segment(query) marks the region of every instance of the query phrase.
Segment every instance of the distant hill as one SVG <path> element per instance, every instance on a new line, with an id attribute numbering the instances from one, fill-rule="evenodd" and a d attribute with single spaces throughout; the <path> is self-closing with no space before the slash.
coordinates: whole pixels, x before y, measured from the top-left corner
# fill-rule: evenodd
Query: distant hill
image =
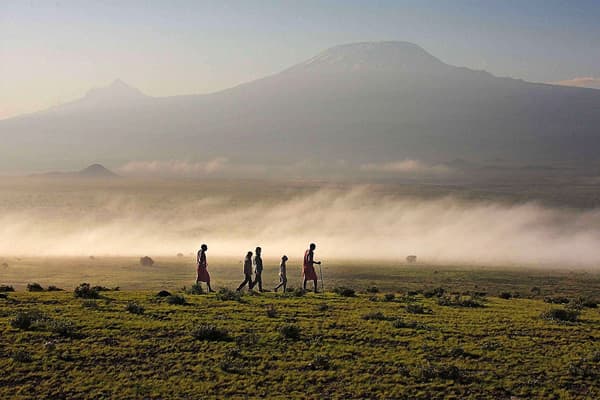
<path id="1" fill-rule="evenodd" d="M 474 161 L 501 159 L 514 164 L 582 163 L 595 161 L 600 143 L 600 90 L 531 83 L 515 79 L 496 77 L 484 71 L 476 71 L 446 64 L 416 45 L 405 42 L 375 42 L 351 44 L 333 47 L 308 60 L 277 74 L 213 94 L 155 98 L 147 96 L 118 80 L 108 87 L 93 90 L 80 100 L 42 112 L 0 121 L 0 171 L 15 169 L 70 168 L 91 159 L 101 159 L 115 166 L 131 160 L 205 160 L 220 156 L 241 162 L 275 165 L 310 161 L 324 166 L 342 159 L 349 165 L 395 161 L 408 158 L 440 163 L 455 159 Z"/>
<path id="2" fill-rule="evenodd" d="M 30 176 L 37 177 L 56 177 L 79 178 L 115 178 L 119 176 L 102 165 L 100 164 L 93 164 L 83 169 L 78 171 L 68 172 L 50 172 L 39 174 L 34 174 Z"/>

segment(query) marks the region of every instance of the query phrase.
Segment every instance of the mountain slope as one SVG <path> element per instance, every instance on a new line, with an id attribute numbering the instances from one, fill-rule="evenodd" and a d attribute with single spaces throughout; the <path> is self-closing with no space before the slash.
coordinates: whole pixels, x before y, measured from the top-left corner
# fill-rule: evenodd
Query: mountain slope
<path id="1" fill-rule="evenodd" d="M 90 94 L 79 102 L 24 117 L 0 121 L 0 169 L 37 167 L 69 167 L 96 158 L 112 166 L 130 160 L 231 158 L 241 162 L 279 163 L 313 160 L 325 163 L 341 159 L 354 163 L 387 161 L 408 158 L 441 161 L 458 158 L 475 160 L 498 158 L 519 162 L 578 162 L 595 159 L 600 139 L 600 90 L 529 83 L 519 80 L 495 77 L 488 73 L 447 65 L 414 44 L 403 42 L 377 42 L 337 46 L 280 73 L 213 94 L 152 98 L 123 88 L 121 84 L 105 89 L 100 96 Z"/>

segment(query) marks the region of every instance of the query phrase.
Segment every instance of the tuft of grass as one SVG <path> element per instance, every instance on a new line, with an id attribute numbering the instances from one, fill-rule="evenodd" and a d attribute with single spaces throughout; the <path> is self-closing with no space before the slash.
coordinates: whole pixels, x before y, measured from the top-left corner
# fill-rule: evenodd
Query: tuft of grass
<path id="1" fill-rule="evenodd" d="M 379 293 L 379 290 L 377 286 L 371 286 L 366 289 L 366 292 L 369 293 L 374 294 Z"/>
<path id="2" fill-rule="evenodd" d="M 279 315 L 278 314 L 277 310 L 274 305 L 271 304 L 271 305 L 266 306 L 266 309 L 265 309 L 267 317 L 271 318 L 275 318 Z"/>
<path id="3" fill-rule="evenodd" d="M 407 304 L 405 307 L 406 312 L 413 314 L 424 314 L 427 312 L 426 311 L 422 304 L 416 303 L 410 303 L 412 304 Z"/>
<path id="4" fill-rule="evenodd" d="M 356 295 L 355 290 L 351 288 L 341 286 L 339 287 L 334 288 L 334 292 L 339 295 L 345 297 L 355 297 Z"/>
<path id="5" fill-rule="evenodd" d="M 230 341 L 231 339 L 229 333 L 226 329 L 217 327 L 217 326 L 208 324 L 210 325 L 201 325 L 197 327 L 192 330 L 191 334 L 196 340 L 209 341 Z"/>
<path id="6" fill-rule="evenodd" d="M 228 288 L 222 288 L 216 293 L 216 297 L 218 300 L 225 301 L 236 301 L 240 302 L 242 299 L 242 293 L 237 291 L 234 291 Z"/>
<path id="7" fill-rule="evenodd" d="M 429 382 L 436 379 L 446 380 L 461 381 L 465 380 L 465 374 L 457 367 L 453 365 L 436 365 L 431 363 L 427 363 L 416 367 L 412 372 L 411 375 L 419 381 L 424 382 Z"/>
<path id="8" fill-rule="evenodd" d="M 187 303 L 185 297 L 182 295 L 172 295 L 166 298 L 168 304 L 175 305 L 184 305 Z"/>
<path id="9" fill-rule="evenodd" d="M 13 352 L 11 357 L 15 362 L 24 363 L 28 363 L 32 361 L 33 359 L 32 355 L 28 351 L 21 349 L 20 349 Z"/>
<path id="10" fill-rule="evenodd" d="M 13 292 L 15 291 L 13 287 L 14 286 L 4 285 L 0 285 L 0 292 Z"/>
<path id="11" fill-rule="evenodd" d="M 423 292 L 423 296 L 427 298 L 438 297 L 438 298 L 443 296 L 445 293 L 445 289 L 441 287 L 437 287 L 437 288 L 426 290 Z"/>
<path id="12" fill-rule="evenodd" d="M 541 314 L 541 318 L 552 321 L 563 322 L 576 322 L 580 314 L 579 311 L 575 310 L 568 309 L 554 308 L 556 309 L 551 309 Z"/>
<path id="13" fill-rule="evenodd" d="M 387 302 L 391 302 L 395 300 L 395 294 L 393 293 L 386 293 L 383 298 L 384 301 Z"/>
<path id="14" fill-rule="evenodd" d="M 499 294 L 499 298 L 503 299 L 508 300 L 512 298 L 512 294 L 509 292 L 502 292 Z"/>
<path id="15" fill-rule="evenodd" d="M 43 292 L 44 290 L 42 286 L 38 283 L 31 283 L 27 284 L 27 291 L 32 292 Z"/>
<path id="16" fill-rule="evenodd" d="M 145 309 L 144 308 L 144 307 L 137 303 L 132 301 L 129 301 L 126 306 L 125 310 L 130 313 L 140 315 L 144 314 Z"/>
<path id="17" fill-rule="evenodd" d="M 317 311 L 322 312 L 327 311 L 331 308 L 330 307 L 327 303 L 322 303 L 317 307 Z"/>
<path id="18" fill-rule="evenodd" d="M 367 320 L 378 320 L 382 321 L 389 320 L 393 320 L 393 318 L 388 317 L 383 314 L 384 313 L 378 312 L 371 312 L 373 313 L 369 313 L 362 316 L 362 319 Z"/>
<path id="19" fill-rule="evenodd" d="M 297 340 L 300 339 L 300 328 L 298 325 L 294 324 L 287 324 L 280 327 L 279 330 L 280 335 L 285 339 Z"/>
<path id="20" fill-rule="evenodd" d="M 62 320 L 46 319 L 45 322 L 45 328 L 49 331 L 64 337 L 73 337 L 76 332 L 75 325 L 70 321 L 66 320 Z"/>
<path id="21" fill-rule="evenodd" d="M 328 370 L 332 368 L 332 365 L 329 357 L 325 355 L 317 355 L 313 360 L 312 362 L 311 362 L 307 365 L 308 369 L 315 370 Z"/>
<path id="22" fill-rule="evenodd" d="M 394 328 L 401 329 L 428 329 L 425 325 L 418 322 L 412 321 L 405 321 L 399 318 L 397 318 L 392 320 L 392 325 Z"/>
<path id="23" fill-rule="evenodd" d="M 444 296 L 438 299 L 437 303 L 441 306 L 457 307 L 476 308 L 480 308 L 485 306 L 478 298 L 470 296 L 464 297 L 460 295 L 455 295 L 453 296 Z"/>
<path id="24" fill-rule="evenodd" d="M 202 287 L 198 284 L 194 283 L 190 288 L 190 289 L 186 291 L 187 294 L 194 295 L 200 295 L 204 294 L 204 291 Z"/>
<path id="25" fill-rule="evenodd" d="M 74 293 L 75 297 L 87 299 L 96 299 L 100 297 L 99 290 L 97 290 L 95 286 L 92 288 L 89 283 L 83 283 L 79 285 L 79 286 L 75 288 Z"/>

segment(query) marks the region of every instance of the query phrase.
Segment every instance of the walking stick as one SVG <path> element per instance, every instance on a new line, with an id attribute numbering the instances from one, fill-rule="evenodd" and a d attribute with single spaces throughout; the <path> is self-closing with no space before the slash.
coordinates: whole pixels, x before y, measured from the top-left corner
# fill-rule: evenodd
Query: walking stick
<path id="1" fill-rule="evenodd" d="M 322 291 L 324 294 L 324 282 L 323 280 L 322 267 L 320 262 L 319 266 L 320 272 L 320 276 L 322 284 Z"/>

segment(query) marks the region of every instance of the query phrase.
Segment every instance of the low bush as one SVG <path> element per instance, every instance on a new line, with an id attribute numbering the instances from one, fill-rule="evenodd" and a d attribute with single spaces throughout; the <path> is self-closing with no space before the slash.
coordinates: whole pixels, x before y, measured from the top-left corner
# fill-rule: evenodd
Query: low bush
<path id="1" fill-rule="evenodd" d="M 512 298 L 512 294 L 509 292 L 502 292 L 499 294 L 499 298 L 507 300 Z"/>
<path id="2" fill-rule="evenodd" d="M 562 296 L 557 296 L 551 297 L 553 296 L 548 296 L 544 298 L 544 302 L 552 304 L 566 304 L 570 302 L 569 298 Z"/>
<path id="3" fill-rule="evenodd" d="M 436 297 L 442 297 L 445 293 L 445 289 L 441 287 L 437 287 L 437 288 L 426 290 L 423 292 L 423 296 L 427 298 Z"/>
<path id="4" fill-rule="evenodd" d="M 368 287 L 366 290 L 367 293 L 373 293 L 371 294 L 379 293 L 379 289 L 375 286 L 370 286 L 372 287 Z"/>
<path id="5" fill-rule="evenodd" d="M 473 308 L 477 308 L 484 307 L 484 304 L 479 300 L 471 296 L 465 297 L 458 295 L 453 296 L 444 296 L 438 299 L 437 303 L 441 306 L 460 307 Z"/>
<path id="6" fill-rule="evenodd" d="M 407 304 L 405 307 L 406 312 L 413 314 L 425 314 L 426 311 L 422 304 L 417 303 L 413 303 L 411 304 Z"/>
<path id="7" fill-rule="evenodd" d="M 329 357 L 324 355 L 317 355 L 313 360 L 313 361 L 308 364 L 307 367 L 312 370 L 327 370 L 331 369 L 331 363 Z"/>
<path id="8" fill-rule="evenodd" d="M 184 296 L 182 295 L 172 295 L 168 297 L 167 298 L 167 303 L 173 305 L 184 305 L 186 304 L 186 300 Z"/>
<path id="9" fill-rule="evenodd" d="M 329 304 L 323 303 L 317 307 L 317 311 L 321 312 L 328 311 L 330 308 Z"/>
<path id="10" fill-rule="evenodd" d="M 40 284 L 36 283 L 30 283 L 28 284 L 27 285 L 27 291 L 32 292 L 41 292 L 45 290 L 43 288 Z"/>
<path id="11" fill-rule="evenodd" d="M 59 288 L 53 285 L 50 285 L 47 289 L 47 291 L 51 292 L 62 291 L 64 290 L 61 288 Z"/>
<path id="12" fill-rule="evenodd" d="M 28 351 L 20 349 L 21 350 L 18 350 L 13 353 L 11 358 L 16 362 L 27 363 L 31 362 L 33 359 L 32 355 Z"/>
<path id="13" fill-rule="evenodd" d="M 355 297 L 355 290 L 351 288 L 341 286 L 339 287 L 334 288 L 334 292 L 339 295 L 345 297 Z"/>
<path id="14" fill-rule="evenodd" d="M 125 308 L 126 311 L 130 313 L 140 315 L 144 314 L 145 309 L 144 308 L 144 307 L 135 302 L 129 301 L 131 302 L 128 302 Z"/>
<path id="15" fill-rule="evenodd" d="M 202 325 L 192 330 L 191 334 L 196 340 L 211 341 L 230 341 L 231 338 L 227 330 L 222 328 L 217 327 L 214 325 Z"/>
<path id="16" fill-rule="evenodd" d="M 391 302 L 395 300 L 395 294 L 393 293 L 386 293 L 383 298 L 384 301 L 387 302 Z"/>
<path id="17" fill-rule="evenodd" d="M 163 290 L 159 291 L 156 295 L 158 297 L 167 297 L 171 296 L 171 293 L 165 290 Z"/>
<path id="18" fill-rule="evenodd" d="M 13 292 L 15 291 L 13 287 L 14 286 L 4 285 L 0 285 L 0 292 Z"/>
<path id="19" fill-rule="evenodd" d="M 401 319 L 397 318 L 392 321 L 392 325 L 394 328 L 401 329 L 428 329 L 425 325 L 418 322 L 412 321 L 405 321 Z"/>
<path id="20" fill-rule="evenodd" d="M 580 313 L 576 310 L 570 310 L 557 308 L 555 309 L 551 309 L 541 314 L 541 318 L 548 320 L 562 322 L 577 322 Z"/>
<path id="21" fill-rule="evenodd" d="M 284 325 L 279 328 L 279 332 L 282 337 L 286 339 L 298 340 L 300 337 L 300 327 L 294 324 L 288 324 Z"/>
<path id="22" fill-rule="evenodd" d="M 541 289 L 538 287 L 532 287 L 531 290 L 530 290 L 533 295 L 540 295 L 541 293 Z"/>
<path id="23" fill-rule="evenodd" d="M 419 366 L 414 369 L 412 375 L 418 380 L 422 382 L 427 382 L 436 379 L 460 381 L 464 380 L 465 377 L 463 372 L 457 367 L 453 365 L 436 365 L 429 363 Z"/>
<path id="24" fill-rule="evenodd" d="M 64 337 L 74 337 L 76 330 L 74 324 L 70 321 L 64 320 L 44 319 L 44 329 Z"/>
<path id="25" fill-rule="evenodd" d="M 87 300 L 82 301 L 81 306 L 84 308 L 89 308 L 93 309 L 98 308 L 98 304 L 95 300 L 89 299 Z"/>
<path id="26" fill-rule="evenodd" d="M 43 317 L 40 311 L 35 310 L 33 311 L 21 311 L 17 312 L 15 316 L 10 320 L 10 324 L 13 328 L 17 329 L 28 330 L 33 328 L 34 324 L 38 321 Z"/>
<path id="27" fill-rule="evenodd" d="M 192 285 L 189 290 L 186 291 L 187 294 L 194 295 L 200 295 L 204 294 L 204 290 L 203 289 L 199 284 L 196 283 Z"/>
<path id="28" fill-rule="evenodd" d="M 90 287 L 90 283 L 83 283 L 79 285 L 79 286 L 75 288 L 74 293 L 75 297 L 87 299 L 96 299 L 100 297 L 99 291 L 94 287 L 94 288 Z"/>
<path id="29" fill-rule="evenodd" d="M 237 291 L 234 291 L 230 289 L 226 288 L 222 288 L 216 293 L 216 297 L 218 300 L 225 301 L 238 301 L 238 302 L 242 300 L 242 293 Z"/>
<path id="30" fill-rule="evenodd" d="M 278 314 L 277 310 L 274 305 L 271 304 L 271 305 L 266 306 L 266 309 L 265 309 L 267 317 L 271 318 L 275 318 L 279 315 Z"/>
<path id="31" fill-rule="evenodd" d="M 143 257 L 141 257 L 139 261 L 140 265 L 145 266 L 152 266 L 154 265 L 154 261 L 151 257 L 145 256 Z"/>
<path id="32" fill-rule="evenodd" d="M 378 312 L 371 312 L 373 313 L 369 313 L 362 316 L 362 319 L 367 320 L 392 320 L 393 318 L 388 317 L 383 314 L 384 313 Z"/>

